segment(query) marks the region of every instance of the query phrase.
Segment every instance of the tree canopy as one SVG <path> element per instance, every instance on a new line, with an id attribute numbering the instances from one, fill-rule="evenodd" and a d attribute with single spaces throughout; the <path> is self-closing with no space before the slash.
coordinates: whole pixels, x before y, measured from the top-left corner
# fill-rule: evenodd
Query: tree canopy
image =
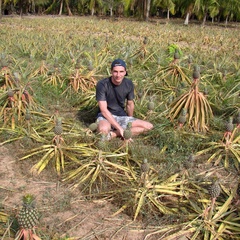
<path id="1" fill-rule="evenodd" d="M 28 0 L 0 0 L 0 14 L 38 14 L 56 14 L 60 15 L 64 14 L 69 16 L 74 15 L 95 15 L 119 17 L 119 16 L 130 17 L 136 17 L 141 20 L 147 20 L 151 17 L 155 17 L 156 16 L 168 19 L 176 17 L 180 17 L 185 18 L 185 24 L 188 24 L 190 18 L 202 21 L 203 25 L 207 20 L 216 21 L 239 21 L 240 19 L 240 7 L 239 0 L 227 0 L 229 1 L 221 0 L 89 0 Z"/>

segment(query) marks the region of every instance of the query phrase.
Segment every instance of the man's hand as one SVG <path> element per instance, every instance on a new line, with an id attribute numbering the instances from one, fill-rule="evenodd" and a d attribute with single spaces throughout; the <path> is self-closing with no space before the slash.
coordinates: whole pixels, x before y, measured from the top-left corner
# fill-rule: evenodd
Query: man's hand
<path id="1" fill-rule="evenodd" d="M 127 140 L 124 140 L 129 143 L 133 143 L 135 141 L 131 138 Z"/>
<path id="2" fill-rule="evenodd" d="M 124 129 L 121 127 L 118 129 L 119 135 L 122 139 L 124 139 L 123 134 L 124 133 Z"/>

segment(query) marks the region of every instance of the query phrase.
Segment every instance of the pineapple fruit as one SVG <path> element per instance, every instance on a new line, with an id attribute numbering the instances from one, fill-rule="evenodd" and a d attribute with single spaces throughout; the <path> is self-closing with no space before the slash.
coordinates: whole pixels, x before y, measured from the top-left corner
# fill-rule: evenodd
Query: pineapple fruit
<path id="1" fill-rule="evenodd" d="M 190 154 L 187 160 L 185 160 L 183 164 L 186 169 L 189 169 L 193 167 L 195 163 L 195 158 L 194 154 Z"/>
<path id="2" fill-rule="evenodd" d="M 89 125 L 89 129 L 93 132 L 97 130 L 98 126 L 98 123 L 97 122 L 93 122 L 95 123 L 92 123 Z"/>
<path id="3" fill-rule="evenodd" d="M 230 116 L 228 121 L 227 122 L 225 126 L 225 130 L 224 137 L 227 138 L 231 137 L 232 132 L 234 128 L 233 119 L 233 118 L 234 117 Z"/>
<path id="4" fill-rule="evenodd" d="M 238 110 L 236 118 L 236 122 L 238 129 L 240 126 L 240 110 Z"/>
<path id="5" fill-rule="evenodd" d="M 8 89 L 7 94 L 8 97 L 11 98 L 14 96 L 14 92 L 13 89 Z"/>
<path id="6" fill-rule="evenodd" d="M 179 50 L 177 49 L 175 49 L 174 57 L 174 61 L 175 60 L 181 59 L 180 58 Z"/>
<path id="7" fill-rule="evenodd" d="M 151 96 L 147 105 L 147 107 L 149 111 L 153 111 L 155 107 L 155 105 L 152 97 Z"/>
<path id="8" fill-rule="evenodd" d="M 149 168 L 148 160 L 145 158 L 142 163 L 141 167 L 141 171 L 145 173 L 147 173 L 148 172 L 150 167 Z"/>
<path id="9" fill-rule="evenodd" d="M 219 196 L 221 192 L 220 180 L 219 179 L 215 177 L 212 181 L 212 184 L 209 186 L 208 191 L 209 194 L 211 198 L 211 203 L 210 207 L 207 207 L 202 215 L 206 217 L 208 215 L 209 209 L 211 214 L 212 213 L 217 197 L 219 197 Z"/>
<path id="10" fill-rule="evenodd" d="M 145 35 L 143 42 L 144 46 L 145 45 L 148 43 L 148 39 Z"/>
<path id="11" fill-rule="evenodd" d="M 25 118 L 26 121 L 30 121 L 31 119 L 31 115 L 29 109 L 26 109 Z"/>
<path id="12" fill-rule="evenodd" d="M 100 139 L 99 139 L 97 143 L 97 147 L 98 149 L 103 151 L 106 150 L 107 144 L 107 136 L 108 135 L 102 134 Z"/>
<path id="13" fill-rule="evenodd" d="M 240 195 L 240 180 L 238 183 L 236 192 L 239 197 Z"/>
<path id="14" fill-rule="evenodd" d="M 63 131 L 62 126 L 62 122 L 61 118 L 57 118 L 55 124 L 54 131 L 55 135 L 61 135 Z"/>
<path id="15" fill-rule="evenodd" d="M 39 220 L 39 213 L 34 204 L 34 196 L 31 194 L 27 194 L 23 196 L 23 203 L 22 207 L 19 212 L 17 216 L 17 220 L 20 227 L 20 228 L 27 229 L 33 229 L 37 224 Z"/>
<path id="16" fill-rule="evenodd" d="M 229 117 L 229 119 L 227 123 L 226 124 L 226 131 L 228 132 L 232 132 L 234 127 L 233 124 L 233 117 Z"/>
<path id="17" fill-rule="evenodd" d="M 219 179 L 214 179 L 212 182 L 212 183 L 209 188 L 208 191 L 212 199 L 216 199 L 220 194 L 221 192 L 221 188 L 219 183 Z"/>
<path id="18" fill-rule="evenodd" d="M 178 119 L 178 123 L 179 127 L 181 127 L 185 124 L 186 120 L 187 110 L 186 108 L 183 108 L 180 115 Z"/>
<path id="19" fill-rule="evenodd" d="M 124 130 L 123 135 L 124 139 L 129 140 L 132 136 L 131 128 L 132 126 L 132 122 L 130 122 L 127 124 L 127 128 Z"/>
<path id="20" fill-rule="evenodd" d="M 197 65 L 194 66 L 193 75 L 193 79 L 196 80 L 200 78 L 200 67 Z"/>

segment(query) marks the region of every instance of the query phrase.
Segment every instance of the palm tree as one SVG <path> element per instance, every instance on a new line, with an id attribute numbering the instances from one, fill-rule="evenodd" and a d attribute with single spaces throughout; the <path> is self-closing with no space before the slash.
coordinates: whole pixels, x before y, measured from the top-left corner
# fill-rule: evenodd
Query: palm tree
<path id="1" fill-rule="evenodd" d="M 174 15 L 175 13 L 175 0 L 154 0 L 153 5 L 157 5 L 155 6 L 160 7 L 164 9 L 167 9 L 167 18 L 169 21 L 170 15 L 170 13 Z"/>
<path id="2" fill-rule="evenodd" d="M 211 5 L 210 7 L 209 5 L 209 14 L 212 19 L 212 22 L 214 22 L 214 17 L 215 17 L 219 14 L 220 10 L 220 7 L 219 2 L 215 2 L 217 3 Z"/>
<path id="3" fill-rule="evenodd" d="M 232 19 L 233 19 L 234 15 L 236 17 L 238 16 L 239 18 L 240 14 L 240 7 L 239 0 L 230 0 L 226 1 L 224 0 L 220 0 L 220 5 L 222 9 L 223 16 L 225 17 L 225 23 L 227 26 L 228 21 Z"/>
<path id="4" fill-rule="evenodd" d="M 69 17 L 70 16 L 72 16 L 73 15 L 69 6 L 69 0 L 65 0 L 66 5 Z M 60 2 L 60 6 L 59 15 L 62 15 L 62 12 L 64 0 L 61 0 Z"/>
<path id="5" fill-rule="evenodd" d="M 136 7 L 137 13 L 138 16 L 140 20 L 143 20 L 148 21 L 149 17 L 149 15 L 151 4 L 151 0 L 132 0 L 132 6 L 133 8 Z"/>
<path id="6" fill-rule="evenodd" d="M 106 13 L 109 9 L 110 13 L 111 18 L 113 15 L 113 13 L 114 9 L 117 13 L 118 8 L 124 5 L 125 1 L 119 0 L 102 0 L 103 2 L 103 8 Z M 130 1 L 127 1 L 129 2 L 125 4 L 129 4 Z M 128 8 L 128 6 L 126 7 L 125 5 L 125 8 Z"/>
<path id="7" fill-rule="evenodd" d="M 202 25 L 206 25 L 205 24 L 207 17 L 208 14 L 210 9 L 211 9 L 211 6 L 217 6 L 216 3 L 217 5 L 217 0 L 195 0 L 194 7 L 194 11 L 197 16 L 199 19 L 203 19 Z"/>
<path id="8" fill-rule="evenodd" d="M 189 24 L 189 20 L 191 15 L 192 15 L 194 7 L 194 4 L 195 0 L 178 0 L 177 5 L 179 9 L 183 16 L 185 16 L 185 19 L 184 24 L 187 25 Z"/>
<path id="9" fill-rule="evenodd" d="M 2 0 L 0 0 L 0 20 L 2 17 Z"/>
<path id="10" fill-rule="evenodd" d="M 47 4 L 48 4 L 50 0 L 32 0 L 30 1 L 31 5 L 31 11 L 34 13 L 36 13 L 36 7 L 42 8 L 41 7 L 47 6 Z"/>
<path id="11" fill-rule="evenodd" d="M 92 17 L 98 9 L 99 11 L 100 9 L 103 5 L 103 4 L 102 0 L 90 0 L 89 4 L 89 8 L 91 12 Z"/>
<path id="12" fill-rule="evenodd" d="M 69 6 L 69 0 L 61 0 L 58 2 L 57 0 L 53 0 L 50 5 L 49 5 L 45 11 L 45 12 L 50 13 L 54 10 L 59 7 L 58 15 L 62 15 L 64 5 L 64 1 L 65 2 L 67 10 L 69 16 L 72 16 L 73 15 Z M 48 0 L 44 0 L 46 1 L 48 1 Z M 41 0 L 43 1 L 45 1 L 43 0 Z"/>

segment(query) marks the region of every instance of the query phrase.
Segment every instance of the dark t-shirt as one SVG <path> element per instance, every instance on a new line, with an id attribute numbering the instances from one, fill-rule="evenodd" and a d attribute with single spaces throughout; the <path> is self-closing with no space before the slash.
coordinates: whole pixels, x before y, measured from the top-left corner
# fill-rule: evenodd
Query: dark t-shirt
<path id="1" fill-rule="evenodd" d="M 114 85 L 111 80 L 111 77 L 100 80 L 97 84 L 96 89 L 96 100 L 99 101 L 106 101 L 108 110 L 114 115 L 121 116 L 127 116 L 127 115 L 124 109 L 125 107 L 125 101 L 128 100 L 133 100 L 134 98 L 134 86 L 131 80 L 125 77 L 120 85 Z"/>

